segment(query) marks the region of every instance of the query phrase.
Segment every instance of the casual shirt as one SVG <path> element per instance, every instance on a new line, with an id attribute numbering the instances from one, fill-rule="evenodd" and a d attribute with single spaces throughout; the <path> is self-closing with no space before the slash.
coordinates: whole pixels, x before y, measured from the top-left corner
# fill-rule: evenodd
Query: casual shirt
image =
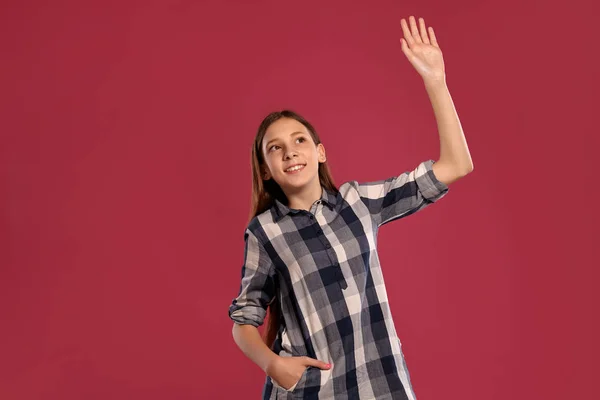
<path id="1" fill-rule="evenodd" d="M 338 193 L 322 187 L 322 196 L 307 210 L 292 209 L 276 199 L 271 208 L 253 218 L 245 230 L 245 253 L 239 293 L 228 309 L 230 318 L 238 324 L 262 325 L 269 304 L 276 296 L 281 306 L 281 324 L 272 350 L 281 357 L 308 356 L 334 365 L 328 371 L 309 366 L 295 385 L 286 390 L 267 375 L 262 394 L 262 399 L 362 399 L 415 399 L 409 375 L 393 321 L 376 246 L 379 226 L 415 213 L 444 196 L 448 191 L 448 186 L 436 178 L 432 169 L 433 159 L 419 163 L 416 169 L 382 181 L 362 183 L 352 181 L 341 184 Z"/>

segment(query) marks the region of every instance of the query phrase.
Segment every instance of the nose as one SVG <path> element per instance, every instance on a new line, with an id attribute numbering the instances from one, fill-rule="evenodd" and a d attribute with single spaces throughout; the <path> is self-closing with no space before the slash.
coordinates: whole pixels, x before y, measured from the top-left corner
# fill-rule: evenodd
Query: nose
<path id="1" fill-rule="evenodd" d="M 293 157 L 297 157 L 297 152 L 295 150 L 291 149 L 292 150 L 288 150 L 285 154 L 285 159 L 291 159 Z"/>

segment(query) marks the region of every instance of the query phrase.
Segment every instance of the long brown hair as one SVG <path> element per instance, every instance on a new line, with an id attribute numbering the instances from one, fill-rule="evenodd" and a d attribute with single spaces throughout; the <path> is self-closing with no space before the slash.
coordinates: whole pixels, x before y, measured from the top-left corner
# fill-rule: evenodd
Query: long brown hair
<path id="1" fill-rule="evenodd" d="M 304 118 L 295 112 L 288 110 L 274 111 L 264 118 L 259 127 L 256 135 L 252 149 L 252 173 L 253 177 L 250 220 L 273 206 L 276 198 L 284 204 L 288 203 L 287 199 L 281 188 L 272 178 L 267 181 L 263 180 L 262 176 L 264 160 L 262 152 L 262 142 L 267 130 L 272 123 L 282 118 L 287 118 L 294 119 L 304 125 L 309 132 L 315 145 L 321 144 L 321 141 L 314 127 Z M 267 324 L 263 338 L 268 347 L 272 347 L 281 323 L 281 307 L 276 294 L 274 299 L 269 306 L 269 312 Z M 318 169 L 319 179 L 322 186 L 332 192 L 337 194 L 338 190 L 334 183 L 329 167 L 326 161 L 323 163 L 319 163 Z"/>

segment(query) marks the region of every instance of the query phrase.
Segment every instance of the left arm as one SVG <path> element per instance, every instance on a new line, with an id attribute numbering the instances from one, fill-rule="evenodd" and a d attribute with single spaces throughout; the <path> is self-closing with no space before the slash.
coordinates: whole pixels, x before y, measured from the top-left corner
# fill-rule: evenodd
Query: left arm
<path id="1" fill-rule="evenodd" d="M 438 161 L 432 166 L 435 176 L 441 181 L 448 185 L 473 171 L 473 165 L 467 143 L 456 111 L 449 91 L 444 81 L 426 81 L 425 84 L 434 112 L 437 124 L 440 140 L 440 156 Z"/>
<path id="2" fill-rule="evenodd" d="M 413 16 L 409 17 L 410 29 L 404 19 L 400 20 L 405 38 L 401 39 L 402 50 L 408 59 L 422 77 L 434 111 L 440 139 L 440 158 L 432 167 L 436 178 L 447 185 L 461 178 L 473 170 L 473 164 L 462 128 L 450 94 L 446 84 L 445 70 L 442 53 L 437 41 L 432 26 L 427 31 L 423 17 L 419 19 L 420 31 Z"/>

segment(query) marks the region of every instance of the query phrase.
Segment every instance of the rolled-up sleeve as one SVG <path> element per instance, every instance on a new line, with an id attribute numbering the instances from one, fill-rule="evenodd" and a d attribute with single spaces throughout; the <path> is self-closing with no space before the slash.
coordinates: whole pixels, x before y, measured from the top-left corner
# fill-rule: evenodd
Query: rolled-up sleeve
<path id="1" fill-rule="evenodd" d="M 275 274 L 273 264 L 268 254 L 256 236 L 247 228 L 245 234 L 245 247 L 244 262 L 241 273 L 241 283 L 238 296 L 233 301 L 229 308 L 229 317 L 235 322 L 239 324 L 248 324 L 257 327 L 263 324 L 268 305 L 273 299 L 275 295 Z"/>
<path id="2" fill-rule="evenodd" d="M 408 171 L 394 177 L 374 182 L 361 183 L 353 182 L 353 186 L 358 190 L 361 199 L 368 209 L 378 226 L 412 214 L 422 209 L 443 197 L 449 190 L 448 186 L 435 177 L 432 167 L 435 161 L 429 160 L 421 162 L 414 171 Z"/>

